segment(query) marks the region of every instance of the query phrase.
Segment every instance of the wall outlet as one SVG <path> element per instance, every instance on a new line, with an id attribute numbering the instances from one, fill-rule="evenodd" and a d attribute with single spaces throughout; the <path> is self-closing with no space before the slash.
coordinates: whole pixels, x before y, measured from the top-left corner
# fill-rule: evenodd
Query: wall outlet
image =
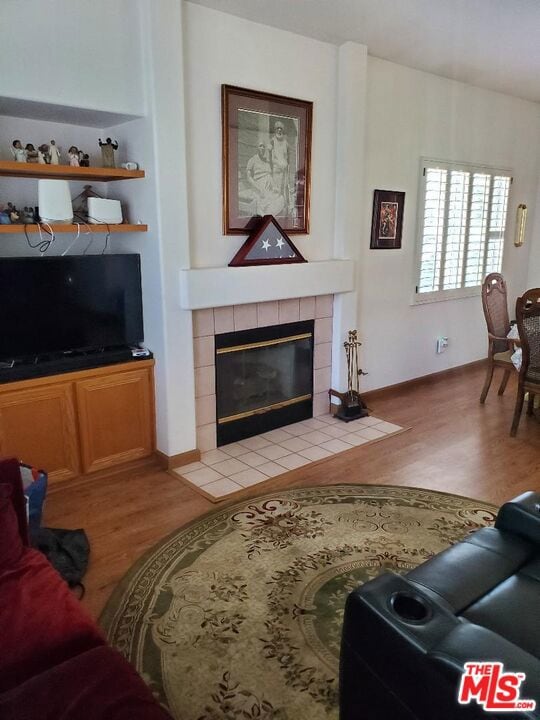
<path id="1" fill-rule="evenodd" d="M 439 354 L 443 353 L 448 347 L 449 342 L 448 341 L 448 337 L 438 337 L 436 343 L 436 353 Z"/>

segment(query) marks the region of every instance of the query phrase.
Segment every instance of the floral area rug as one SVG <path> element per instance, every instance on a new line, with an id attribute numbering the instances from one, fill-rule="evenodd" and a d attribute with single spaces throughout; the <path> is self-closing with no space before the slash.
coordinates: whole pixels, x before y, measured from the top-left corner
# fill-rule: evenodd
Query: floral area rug
<path id="1" fill-rule="evenodd" d="M 211 513 L 173 533 L 138 562 L 117 588 L 100 619 L 112 644 L 131 661 L 159 699 L 179 720 L 317 720 L 338 718 L 338 667 L 341 629 L 345 599 L 353 588 L 385 571 L 406 572 L 473 531 L 494 521 L 496 508 L 492 505 L 450 494 L 400 487 L 348 485 L 286 490 L 245 501 Z"/>

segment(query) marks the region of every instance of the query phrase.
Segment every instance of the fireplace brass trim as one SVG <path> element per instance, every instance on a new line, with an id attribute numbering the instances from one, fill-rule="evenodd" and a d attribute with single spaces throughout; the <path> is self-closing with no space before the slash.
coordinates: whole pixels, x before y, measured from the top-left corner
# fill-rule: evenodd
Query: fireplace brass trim
<path id="1" fill-rule="evenodd" d="M 262 414 L 271 410 L 281 409 L 280 408 L 299 403 L 312 398 L 312 394 L 307 394 L 290 399 L 277 403 L 252 410 L 218 419 L 218 424 L 222 424 L 234 421 L 255 415 Z"/>
<path id="2" fill-rule="evenodd" d="M 240 351 L 281 344 L 288 342 L 311 338 L 314 335 L 310 332 L 301 334 L 284 337 L 266 341 L 262 341 L 241 345 L 217 349 L 216 352 L 217 355 Z"/>

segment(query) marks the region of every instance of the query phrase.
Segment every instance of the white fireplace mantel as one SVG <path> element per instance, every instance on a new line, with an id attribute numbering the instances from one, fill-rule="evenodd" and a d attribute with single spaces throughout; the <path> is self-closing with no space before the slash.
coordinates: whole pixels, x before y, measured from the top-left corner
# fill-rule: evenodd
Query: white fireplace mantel
<path id="1" fill-rule="evenodd" d="M 354 260 L 335 259 L 323 261 L 285 265 L 242 267 L 223 267 L 180 270 L 180 305 L 183 309 L 192 310 L 303 297 L 349 292 L 355 289 L 354 276 Z"/>

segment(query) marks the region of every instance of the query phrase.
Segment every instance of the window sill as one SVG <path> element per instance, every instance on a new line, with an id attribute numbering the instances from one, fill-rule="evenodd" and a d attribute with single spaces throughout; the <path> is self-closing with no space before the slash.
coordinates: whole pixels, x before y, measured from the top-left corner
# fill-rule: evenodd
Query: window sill
<path id="1" fill-rule="evenodd" d="M 450 291 L 446 293 L 435 293 L 437 294 L 428 293 L 422 294 L 414 293 L 410 306 L 419 306 L 433 303 L 450 301 L 455 300 L 459 300 L 481 296 L 481 286 L 477 286 L 466 290 Z"/>

